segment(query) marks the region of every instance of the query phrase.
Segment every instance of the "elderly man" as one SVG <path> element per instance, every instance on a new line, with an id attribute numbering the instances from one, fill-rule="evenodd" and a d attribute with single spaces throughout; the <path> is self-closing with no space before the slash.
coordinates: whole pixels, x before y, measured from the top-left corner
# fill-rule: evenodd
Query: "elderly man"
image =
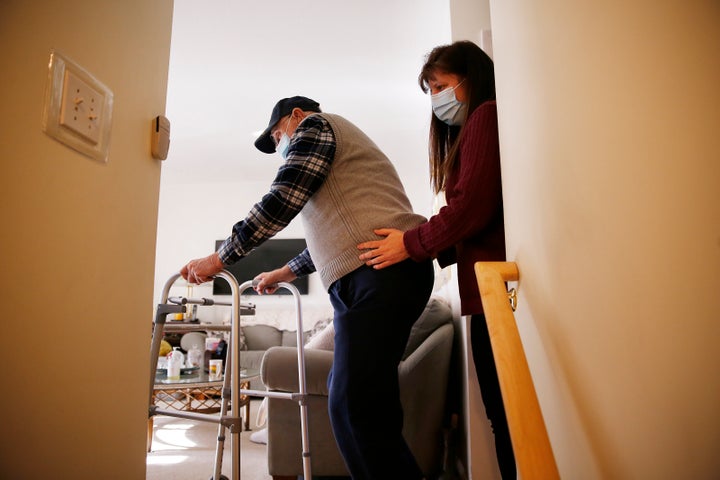
<path id="1" fill-rule="evenodd" d="M 332 369 L 329 380 L 329 415 L 339 449 L 353 479 L 421 479 L 423 475 L 402 436 L 402 410 L 400 402 L 397 369 L 412 326 L 427 303 L 433 284 L 432 261 L 418 262 L 407 260 L 385 269 L 374 269 L 359 259 L 356 244 L 376 236 L 372 231 L 383 226 L 407 231 L 426 220 L 414 213 L 396 171 L 389 160 L 361 130 L 341 116 L 322 112 L 318 103 L 306 97 L 296 96 L 280 100 L 273 109 L 268 126 L 254 144 L 263 153 L 278 152 L 284 160 L 269 191 L 233 229 L 232 234 L 216 252 L 207 257 L 189 262 L 181 271 L 184 278 L 193 283 L 205 282 L 227 265 L 237 262 L 254 248 L 284 228 L 298 213 L 302 213 L 308 248 L 285 266 L 259 275 L 256 289 L 261 293 L 272 293 L 274 285 L 317 271 L 334 307 L 335 349 Z M 376 408 L 376 395 L 383 394 L 384 408 Z"/>

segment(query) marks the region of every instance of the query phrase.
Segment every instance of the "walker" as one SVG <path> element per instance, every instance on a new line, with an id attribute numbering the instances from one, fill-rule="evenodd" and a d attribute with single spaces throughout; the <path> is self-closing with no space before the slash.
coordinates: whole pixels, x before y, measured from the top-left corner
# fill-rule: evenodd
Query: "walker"
<path id="1" fill-rule="evenodd" d="M 305 362 L 300 295 L 296 287 L 289 283 L 278 283 L 277 287 L 289 290 L 294 297 L 296 312 L 299 392 L 274 392 L 245 389 L 240 388 L 240 373 L 239 350 L 236 339 L 240 339 L 240 316 L 254 314 L 256 307 L 252 304 L 240 304 L 240 297 L 246 290 L 253 287 L 253 281 L 247 281 L 239 286 L 237 280 L 230 272 L 223 270 L 216 275 L 227 281 L 231 288 L 232 294 L 232 302 L 218 302 L 206 298 L 196 299 L 181 297 L 168 297 L 170 288 L 181 275 L 177 273 L 172 275 L 165 283 L 160 303 L 157 307 L 153 328 L 151 348 L 149 394 L 149 418 L 159 415 L 214 423 L 218 423 L 218 431 L 214 470 L 211 480 L 227 480 L 227 477 L 221 474 L 226 429 L 230 428 L 230 442 L 232 454 L 232 480 L 240 480 L 240 433 L 242 429 L 242 419 L 238 405 L 241 395 L 280 398 L 297 401 L 300 409 L 302 444 L 302 457 L 304 478 L 312 479 L 307 416 L 307 395 Z M 230 337 L 224 370 L 224 377 L 219 417 L 201 413 L 161 409 L 153 404 L 153 393 L 161 341 L 165 332 L 183 333 L 202 330 L 229 331 Z M 187 305 L 206 305 L 231 306 L 231 325 L 185 324 L 178 325 L 166 324 L 167 314 L 185 313 Z"/>

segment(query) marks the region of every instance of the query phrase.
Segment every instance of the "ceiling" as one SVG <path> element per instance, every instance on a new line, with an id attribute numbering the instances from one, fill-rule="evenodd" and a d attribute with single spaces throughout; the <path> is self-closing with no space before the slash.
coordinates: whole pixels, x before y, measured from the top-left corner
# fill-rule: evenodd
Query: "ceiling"
<path id="1" fill-rule="evenodd" d="M 449 0 L 365 0 L 361 1 L 314 0 L 310 2 L 277 1 L 267 2 L 175 0 L 166 114 L 171 122 L 171 143 L 169 157 L 163 164 L 162 185 L 271 180 L 279 164 L 277 155 L 263 155 L 252 146 L 255 136 L 266 127 L 273 106 L 278 99 L 297 94 L 315 98 L 325 111 L 340 114 L 357 124 L 388 154 L 405 182 L 421 181 L 427 187 L 427 131 L 430 115 L 429 100 L 417 86 L 417 76 L 425 55 L 435 46 L 450 41 Z"/>

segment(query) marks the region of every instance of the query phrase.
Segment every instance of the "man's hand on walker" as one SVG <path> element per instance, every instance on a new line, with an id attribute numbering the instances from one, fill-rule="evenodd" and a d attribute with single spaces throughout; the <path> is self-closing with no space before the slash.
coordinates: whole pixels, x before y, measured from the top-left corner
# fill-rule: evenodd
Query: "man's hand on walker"
<path id="1" fill-rule="evenodd" d="M 199 259 L 192 260 L 181 269 L 180 273 L 184 279 L 191 283 L 200 284 L 209 281 L 218 273 L 224 269 L 224 265 L 216 252 L 206 257 Z"/>
<path id="2" fill-rule="evenodd" d="M 253 280 L 253 289 L 259 294 L 273 294 L 278 288 L 278 284 L 282 282 L 290 282 L 298 278 L 286 264 L 285 266 L 269 272 L 263 272 L 257 275 Z"/>

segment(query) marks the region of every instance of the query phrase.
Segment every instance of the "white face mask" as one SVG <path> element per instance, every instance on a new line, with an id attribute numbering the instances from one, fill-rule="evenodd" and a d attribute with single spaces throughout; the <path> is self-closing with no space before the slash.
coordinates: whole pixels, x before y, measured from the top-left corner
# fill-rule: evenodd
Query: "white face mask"
<path id="1" fill-rule="evenodd" d="M 454 126 L 458 126 L 462 124 L 467 109 L 467 105 L 458 101 L 455 95 L 455 90 L 464 80 L 454 87 L 447 88 L 440 92 L 431 96 L 431 102 L 433 111 L 437 118 L 449 125 Z"/>

